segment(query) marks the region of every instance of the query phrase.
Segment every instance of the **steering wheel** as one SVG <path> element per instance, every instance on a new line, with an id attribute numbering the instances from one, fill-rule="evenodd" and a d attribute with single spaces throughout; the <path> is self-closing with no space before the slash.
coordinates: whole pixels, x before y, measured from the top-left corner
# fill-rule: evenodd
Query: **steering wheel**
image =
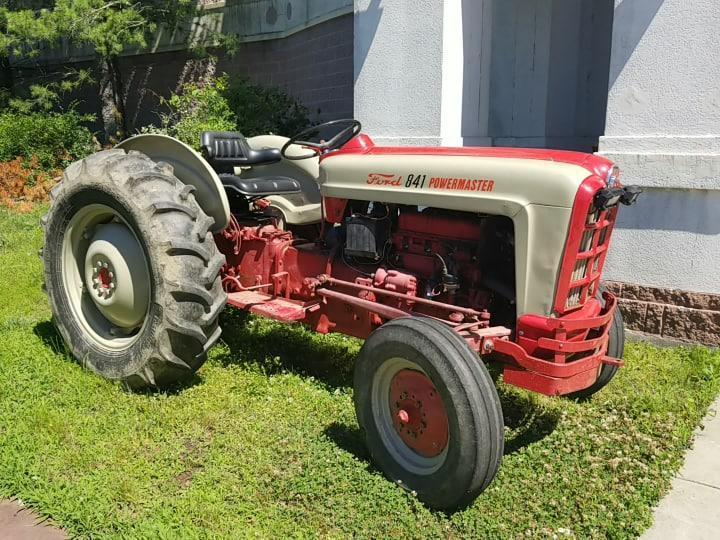
<path id="1" fill-rule="evenodd" d="M 361 132 L 362 126 L 360 122 L 354 119 L 339 119 L 310 127 L 290 138 L 281 149 L 281 155 L 288 160 L 300 160 L 307 159 L 335 150 L 339 149 Z M 336 126 L 346 126 L 328 141 L 323 141 L 319 143 L 304 141 L 303 139 L 311 136 L 320 134 L 323 129 Z M 287 151 L 290 146 L 296 144 L 310 149 L 314 149 L 312 153 L 297 155 L 288 155 Z"/>

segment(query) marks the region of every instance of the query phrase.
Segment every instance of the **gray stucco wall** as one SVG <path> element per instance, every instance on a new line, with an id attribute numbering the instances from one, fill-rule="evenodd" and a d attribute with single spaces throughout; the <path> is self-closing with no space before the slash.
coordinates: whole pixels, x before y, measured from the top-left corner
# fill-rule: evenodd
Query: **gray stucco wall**
<path id="1" fill-rule="evenodd" d="M 593 151 L 604 129 L 614 0 L 355 0 L 355 113 L 381 142 L 399 144 L 526 146 L 560 148 Z"/>
<path id="2" fill-rule="evenodd" d="M 625 183 L 641 185 L 645 191 L 634 207 L 620 211 L 604 275 L 620 298 L 626 323 L 629 328 L 666 337 L 720 346 L 720 144 L 720 43 L 717 38 L 720 4 L 717 0 L 615 0 L 615 16 L 606 131 L 600 142 L 600 152 L 620 165 Z"/>
<path id="3" fill-rule="evenodd" d="M 366 126 L 366 130 L 378 143 L 406 145 L 440 144 L 441 134 L 443 49 L 443 3 L 436 0 L 394 0 L 355 0 L 355 116 Z"/>
<path id="4" fill-rule="evenodd" d="M 606 133 L 600 144 L 600 151 L 621 166 L 625 183 L 641 185 L 645 190 L 636 207 L 621 213 L 607 265 L 606 276 L 613 280 L 690 291 L 720 294 L 720 89 L 720 47 L 717 35 L 720 5 L 716 0 L 648 0 L 644 2 L 617 0 Z"/>
<path id="5" fill-rule="evenodd" d="M 541 0 L 534 2 L 523 0 L 505 0 L 493 4 L 492 29 L 492 59 L 490 77 L 490 109 L 488 134 L 496 146 L 531 146 L 592 150 L 604 130 L 613 14 L 612 0 Z"/>

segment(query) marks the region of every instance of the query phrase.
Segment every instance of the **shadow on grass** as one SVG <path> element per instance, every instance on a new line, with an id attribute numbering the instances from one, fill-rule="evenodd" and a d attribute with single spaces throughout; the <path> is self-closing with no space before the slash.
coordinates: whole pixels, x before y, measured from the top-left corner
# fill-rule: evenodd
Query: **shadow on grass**
<path id="1" fill-rule="evenodd" d="M 229 354 L 222 355 L 217 359 L 223 365 L 236 365 L 262 368 L 265 373 L 272 374 L 286 371 L 314 377 L 331 389 L 352 387 L 352 372 L 357 353 L 357 341 L 339 336 L 328 337 L 313 333 L 298 325 L 270 324 L 240 311 L 232 310 L 224 313 L 222 317 L 223 337 L 229 348 Z M 499 393 L 506 427 L 510 430 L 506 435 L 505 454 L 511 454 L 542 439 L 554 431 L 560 413 L 539 408 L 529 394 L 500 389 Z M 335 423 L 326 428 L 326 435 L 341 448 L 364 460 L 369 458 L 365 447 L 363 435 L 358 428 Z M 71 358 L 70 353 L 52 321 L 44 321 L 35 325 L 34 332 L 52 352 Z M 169 395 L 176 395 L 202 382 L 202 378 L 195 373 L 191 378 L 163 391 Z M 490 374 L 496 382 L 501 371 L 490 365 Z M 138 393 L 154 393 L 153 389 Z"/>
<path id="2" fill-rule="evenodd" d="M 69 361 L 76 362 L 71 352 L 52 321 L 46 320 L 36 324 L 33 329 L 33 333 L 43 342 L 44 346 L 51 350 L 56 355 L 63 356 Z M 194 372 L 188 379 L 175 383 L 160 390 L 156 388 L 145 388 L 137 389 L 131 388 L 127 385 L 118 383 L 125 391 L 140 395 L 153 395 L 159 392 L 169 396 L 179 395 L 185 390 L 203 382 L 203 378 Z M 84 367 L 90 371 L 85 365 Z"/>
<path id="3" fill-rule="evenodd" d="M 504 455 L 512 454 L 532 444 L 540 441 L 552 433 L 558 424 L 561 413 L 557 410 L 548 410 L 538 407 L 530 394 L 504 391 L 500 390 L 499 394 L 502 407 L 505 425 L 510 431 L 506 433 Z"/>
<path id="4" fill-rule="evenodd" d="M 33 329 L 33 333 L 42 341 L 44 345 L 57 355 L 69 355 L 69 352 L 55 325 L 49 319 L 36 324 Z"/>
<path id="5" fill-rule="evenodd" d="M 344 388 L 352 386 L 352 374 L 357 348 L 355 340 L 337 335 L 325 336 L 312 332 L 299 325 L 270 324 L 240 311 L 233 310 L 224 312 L 221 322 L 223 329 L 223 339 L 231 352 L 227 355 L 223 355 L 217 360 L 223 365 L 258 366 L 266 373 L 273 374 L 288 371 L 305 376 L 312 376 L 331 388 Z"/>
<path id="6" fill-rule="evenodd" d="M 372 464 L 370 456 L 365 443 L 363 432 L 358 427 L 334 422 L 325 428 L 324 432 L 325 436 L 343 450 L 351 454 L 362 461 Z"/>
<path id="7" fill-rule="evenodd" d="M 232 310 L 223 315 L 224 340 L 231 352 L 218 359 L 222 365 L 260 366 L 266 373 L 271 374 L 288 371 L 316 378 L 331 388 L 352 386 L 352 372 L 357 350 L 354 342 L 315 334 L 298 325 L 268 325 L 243 312 Z M 510 431 L 506 435 L 505 454 L 511 454 L 543 439 L 554 431 L 559 418 L 559 411 L 551 411 L 538 407 L 530 394 L 511 391 L 501 389 L 499 393 L 505 425 Z M 362 433 L 357 427 L 334 423 L 325 429 L 326 436 L 341 448 L 364 460 L 369 460 Z M 502 370 L 490 365 L 490 374 L 496 383 Z"/>
<path id="8" fill-rule="evenodd" d="M 531 400 L 523 396 L 505 394 L 501 393 L 500 396 L 506 428 L 509 428 L 510 434 L 506 435 L 504 451 L 505 455 L 516 453 L 523 448 L 540 441 L 553 432 L 557 425 L 560 413 L 541 410 L 532 404 Z M 337 423 L 331 423 L 324 431 L 325 435 L 339 447 L 352 454 L 359 459 L 369 461 L 370 457 L 364 442 L 364 435 L 358 427 Z"/>

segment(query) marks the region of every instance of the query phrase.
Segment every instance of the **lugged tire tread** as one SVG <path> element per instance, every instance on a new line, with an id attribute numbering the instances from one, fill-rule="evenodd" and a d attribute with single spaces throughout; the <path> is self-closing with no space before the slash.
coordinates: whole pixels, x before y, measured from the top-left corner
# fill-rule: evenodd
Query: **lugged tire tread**
<path id="1" fill-rule="evenodd" d="M 207 263 L 207 267 L 203 274 L 203 281 L 206 283 L 214 281 L 215 277 L 218 276 L 220 271 L 226 262 L 224 255 L 219 254 Z"/>
<path id="2" fill-rule="evenodd" d="M 191 366 L 185 361 L 178 356 L 173 352 L 166 347 L 161 347 L 160 351 L 160 355 L 163 360 L 183 370 L 191 371 Z"/>
<path id="3" fill-rule="evenodd" d="M 215 302 L 206 313 L 202 316 L 202 320 L 206 325 L 218 318 L 220 313 L 224 310 L 227 300 L 224 298 L 218 298 Z"/>
<path id="4" fill-rule="evenodd" d="M 183 187 L 179 194 L 180 199 L 184 201 L 188 199 L 190 195 L 196 192 L 196 188 L 189 184 Z"/>
<path id="5" fill-rule="evenodd" d="M 182 320 L 176 316 L 171 314 L 166 314 L 166 321 L 169 327 L 170 328 L 177 333 L 193 338 L 202 343 L 206 338 L 205 333 L 200 325 L 196 323 Z"/>
<path id="6" fill-rule="evenodd" d="M 207 266 L 213 256 L 211 250 L 195 241 L 182 238 L 184 239 L 172 239 L 164 243 L 167 247 L 166 253 L 171 256 L 176 255 L 192 255 L 202 260 L 206 266 Z"/>
<path id="7" fill-rule="evenodd" d="M 215 222 L 215 220 L 206 215 L 198 216 L 195 222 L 194 233 L 199 242 L 204 242 L 208 238 L 208 234 Z"/>
<path id="8" fill-rule="evenodd" d="M 197 211 L 186 204 L 179 203 L 172 201 L 162 201 L 158 202 L 153 202 L 150 206 L 154 214 L 162 214 L 172 212 L 181 212 L 186 214 L 195 222 L 198 218 Z"/>
<path id="9" fill-rule="evenodd" d="M 204 287 L 195 285 L 196 284 L 172 282 L 167 280 L 166 281 L 171 288 L 171 293 L 178 302 L 184 302 L 191 301 L 202 304 L 206 308 L 210 308 L 215 301 L 215 299 L 210 291 Z"/>
<path id="10" fill-rule="evenodd" d="M 208 338 L 206 343 L 203 348 L 202 354 L 206 354 L 217 342 L 220 338 L 222 333 L 222 329 L 219 325 Z"/>

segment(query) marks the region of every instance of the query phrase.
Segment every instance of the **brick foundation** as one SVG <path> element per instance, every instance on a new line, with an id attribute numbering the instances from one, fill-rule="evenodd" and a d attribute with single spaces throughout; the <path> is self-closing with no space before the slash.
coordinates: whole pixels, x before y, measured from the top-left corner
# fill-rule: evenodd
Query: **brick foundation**
<path id="1" fill-rule="evenodd" d="M 720 295 L 716 294 L 700 293 L 617 282 L 604 282 L 607 289 L 618 297 L 627 329 L 634 330 L 667 338 L 708 345 L 720 346 Z"/>

